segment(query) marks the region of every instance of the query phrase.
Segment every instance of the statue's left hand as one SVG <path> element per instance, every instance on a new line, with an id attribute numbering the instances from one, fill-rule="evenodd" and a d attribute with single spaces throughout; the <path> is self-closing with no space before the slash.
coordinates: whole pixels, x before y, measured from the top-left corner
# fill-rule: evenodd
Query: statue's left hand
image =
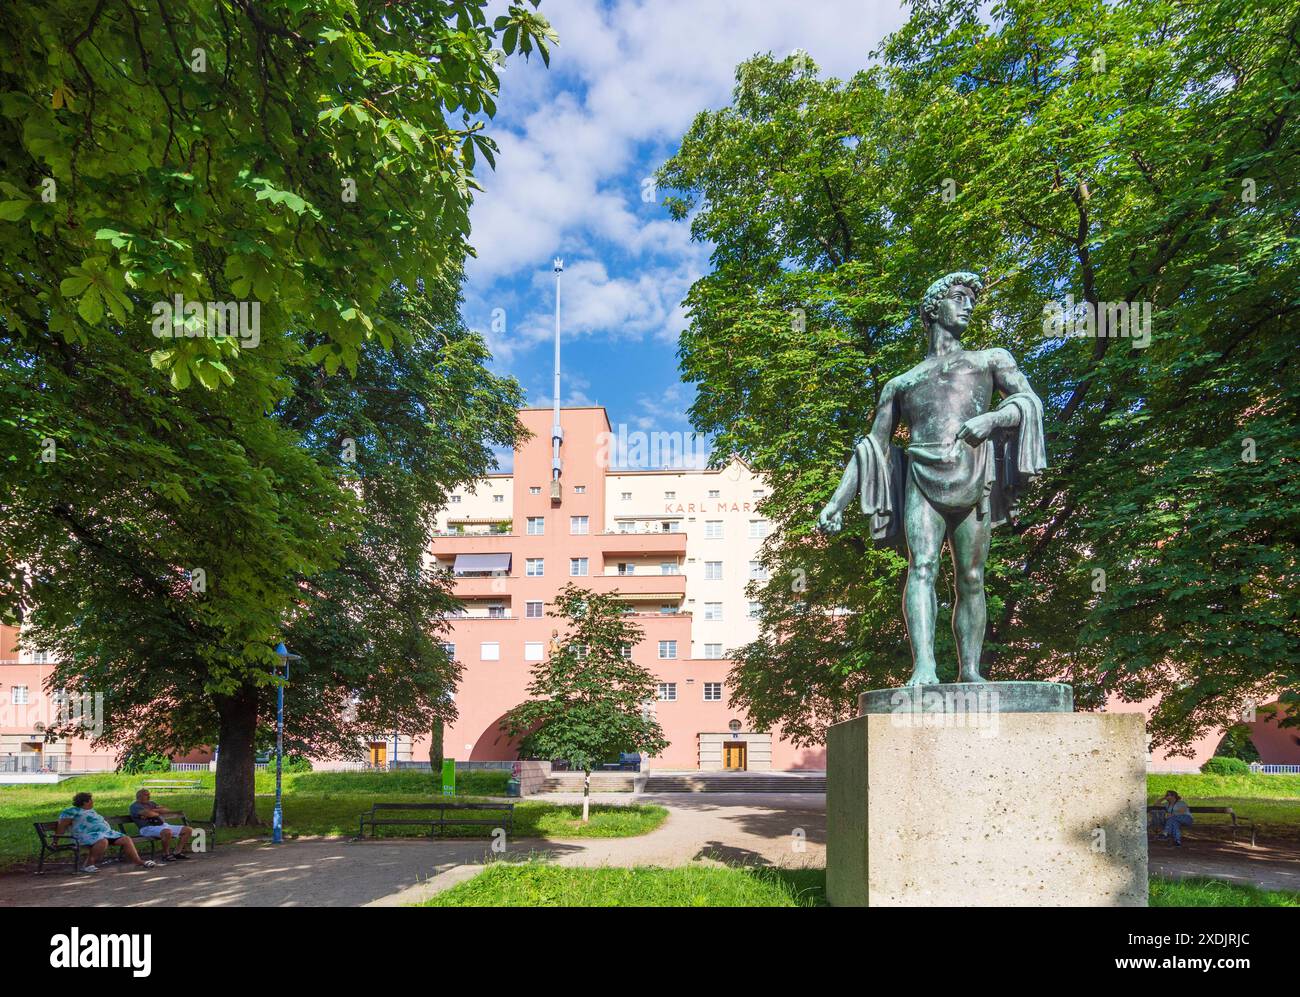
<path id="1" fill-rule="evenodd" d="M 992 413 L 985 413 L 967 420 L 958 431 L 957 440 L 964 441 L 973 446 L 977 446 L 986 440 L 992 433 L 997 426 Z"/>

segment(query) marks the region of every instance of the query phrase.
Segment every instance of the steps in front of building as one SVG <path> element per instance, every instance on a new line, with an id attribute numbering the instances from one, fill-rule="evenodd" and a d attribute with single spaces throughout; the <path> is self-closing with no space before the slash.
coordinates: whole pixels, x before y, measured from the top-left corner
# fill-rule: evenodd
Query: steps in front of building
<path id="1" fill-rule="evenodd" d="M 773 794 L 778 793 L 825 793 L 827 780 L 823 774 L 808 775 L 743 772 L 735 773 L 709 772 L 649 774 L 643 777 L 636 773 L 596 772 L 591 775 L 591 789 L 592 793 L 635 792 L 639 781 L 645 782 L 642 791 L 647 794 L 731 792 Z M 583 774 L 579 772 L 553 772 L 546 778 L 537 793 L 581 793 L 583 788 Z"/>
<path id="2" fill-rule="evenodd" d="M 645 794 L 668 793 L 735 792 L 754 793 L 825 793 L 827 781 L 823 775 L 810 776 L 757 773 L 723 773 L 701 772 L 656 775 L 652 773 L 647 776 L 644 790 Z"/>
<path id="3" fill-rule="evenodd" d="M 591 792 L 596 793 L 625 792 L 635 792 L 636 773 L 610 772 L 593 772 L 591 776 Z M 582 772 L 552 772 L 544 781 L 538 793 L 582 793 L 584 776 Z"/>

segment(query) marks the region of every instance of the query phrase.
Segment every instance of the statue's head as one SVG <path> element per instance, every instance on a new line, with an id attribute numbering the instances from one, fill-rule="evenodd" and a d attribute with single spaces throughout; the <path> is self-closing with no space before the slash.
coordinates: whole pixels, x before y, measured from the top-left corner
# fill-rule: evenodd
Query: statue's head
<path id="1" fill-rule="evenodd" d="M 933 282 L 927 289 L 921 301 L 920 314 L 923 326 L 928 333 L 936 323 L 953 335 L 960 338 L 969 323 L 971 312 L 983 290 L 983 282 L 977 273 L 959 271 L 950 273 Z"/>

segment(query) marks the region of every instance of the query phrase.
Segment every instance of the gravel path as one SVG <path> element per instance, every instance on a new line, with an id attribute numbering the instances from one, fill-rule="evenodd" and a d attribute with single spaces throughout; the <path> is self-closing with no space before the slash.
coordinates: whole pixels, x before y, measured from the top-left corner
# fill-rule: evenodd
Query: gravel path
<path id="1" fill-rule="evenodd" d="M 1253 847 L 1244 842 L 1234 844 L 1227 842 L 1195 840 L 1188 834 L 1181 849 L 1157 840 L 1150 841 L 1149 870 L 1151 874 L 1174 878 L 1203 877 L 1252 884 L 1268 890 L 1286 890 L 1300 893 L 1300 850 L 1291 844 L 1281 845 L 1262 843 Z"/>

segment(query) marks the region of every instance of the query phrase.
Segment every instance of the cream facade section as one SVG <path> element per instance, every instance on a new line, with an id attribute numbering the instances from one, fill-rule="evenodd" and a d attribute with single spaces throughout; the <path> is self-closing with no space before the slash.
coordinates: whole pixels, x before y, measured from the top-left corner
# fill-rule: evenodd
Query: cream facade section
<path id="1" fill-rule="evenodd" d="M 475 481 L 473 488 L 461 488 L 451 493 L 447 505 L 438 512 L 435 529 L 439 534 L 456 533 L 472 534 L 498 532 L 509 532 L 513 517 L 513 477 L 509 474 L 494 474 Z"/>
<path id="2" fill-rule="evenodd" d="M 611 471 L 606 484 L 606 532 L 685 532 L 687 551 L 680 569 L 686 575 L 686 598 L 683 609 L 692 614 L 692 658 L 727 658 L 728 652 L 758 637 L 758 621 L 750 615 L 746 586 L 756 572 L 760 549 L 770 527 L 756 509 L 767 493 L 763 481 L 743 461 L 734 458 L 720 470 Z"/>

